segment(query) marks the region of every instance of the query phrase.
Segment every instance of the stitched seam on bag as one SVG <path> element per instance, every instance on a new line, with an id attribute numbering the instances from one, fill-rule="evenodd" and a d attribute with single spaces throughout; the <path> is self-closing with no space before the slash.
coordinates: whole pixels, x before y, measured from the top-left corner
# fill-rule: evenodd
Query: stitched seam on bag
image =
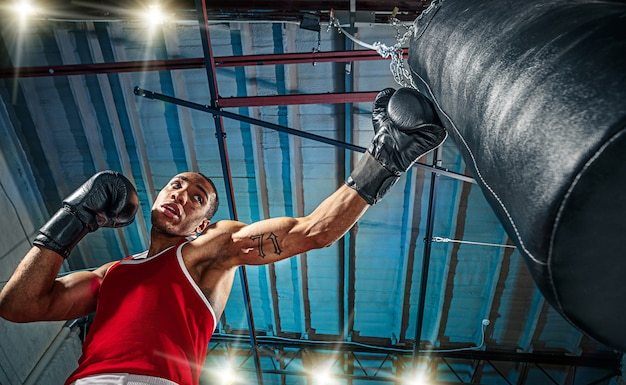
<path id="1" fill-rule="evenodd" d="M 617 132 L 602 145 L 596 151 L 592 157 L 588 159 L 586 163 L 576 175 L 562 199 L 552 228 L 548 252 L 548 268 L 550 272 L 548 275 L 551 287 L 554 288 L 551 271 L 551 267 L 550 262 L 553 256 L 553 251 L 555 239 L 556 231 L 561 220 L 565 209 L 565 206 L 578 183 L 582 177 L 589 168 L 604 152 L 613 142 L 626 133 L 626 128 L 621 129 L 623 130 Z M 553 290 L 556 298 L 560 306 L 560 302 L 557 295 L 556 290 Z"/>
<path id="2" fill-rule="evenodd" d="M 526 247 L 512 217 L 500 198 L 485 180 L 482 175 L 478 166 L 474 155 L 464 138 L 460 133 L 453 121 L 443 110 L 434 95 L 430 87 L 420 75 L 411 68 L 411 72 L 421 80 L 424 85 L 428 88 L 428 91 L 432 97 L 434 103 L 437 107 L 450 123 L 468 152 L 470 156 L 478 177 L 496 200 L 506 215 L 514 231 L 520 246 L 528 256 L 530 258 L 536 263 L 543 265 L 547 265 L 547 262 L 543 262 L 537 259 Z"/>

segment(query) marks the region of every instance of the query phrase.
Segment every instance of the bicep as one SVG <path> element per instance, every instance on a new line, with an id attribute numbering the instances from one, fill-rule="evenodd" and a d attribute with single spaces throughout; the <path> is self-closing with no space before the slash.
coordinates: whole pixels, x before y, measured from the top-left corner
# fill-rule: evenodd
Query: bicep
<path id="1" fill-rule="evenodd" d="M 74 319 L 87 315 L 94 311 L 96 306 L 99 289 L 107 269 L 113 263 L 109 263 L 93 271 L 83 271 L 75 272 L 57 279 L 53 286 L 50 299 L 48 306 L 47 317 L 52 320 Z"/>

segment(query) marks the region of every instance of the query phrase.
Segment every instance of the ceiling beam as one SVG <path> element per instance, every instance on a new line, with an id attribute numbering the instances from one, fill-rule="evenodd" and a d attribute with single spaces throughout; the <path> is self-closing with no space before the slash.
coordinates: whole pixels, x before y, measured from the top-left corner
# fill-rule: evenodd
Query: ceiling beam
<path id="1" fill-rule="evenodd" d="M 512 362 L 551 365 L 558 365 L 599 368 L 619 371 L 621 367 L 621 354 L 613 352 L 600 352 L 575 356 L 565 353 L 536 352 L 530 353 L 507 350 L 458 350 L 441 348 L 441 350 L 422 350 L 423 357 L 455 359 L 478 361 Z M 409 356 L 413 355 L 413 349 L 399 348 L 388 343 L 388 338 L 381 339 L 381 344 L 373 345 L 360 342 L 307 340 L 282 338 L 267 336 L 257 336 L 258 345 L 272 349 L 280 349 L 284 348 L 303 349 L 307 351 L 335 351 L 386 355 L 391 354 L 399 356 Z M 246 345 L 247 336 L 241 335 L 216 333 L 212 338 L 211 344 L 229 343 Z"/>
<path id="2" fill-rule="evenodd" d="M 236 56 L 215 57 L 217 67 L 253 66 L 264 65 L 306 64 L 316 65 L 316 63 L 329 62 L 349 62 L 379 60 L 389 60 L 388 58 L 384 58 L 374 50 L 342 50 L 338 51 L 326 51 L 298 52 L 275 54 Z M 403 55 L 408 55 L 408 48 L 403 48 Z"/>
<path id="3" fill-rule="evenodd" d="M 221 108 L 244 107 L 271 106 L 291 105 L 312 104 L 344 104 L 364 102 L 372 103 L 379 91 L 372 92 L 348 92 L 328 93 L 306 94 L 277 95 L 241 97 L 234 97 L 220 98 L 218 103 Z"/>
<path id="4" fill-rule="evenodd" d="M 172 59 L 137 61 L 129 61 L 98 63 L 87 63 L 81 64 L 0 68 L 0 78 L 7 79 L 35 77 L 47 77 L 62 76 L 85 75 L 107 73 L 186 70 L 206 68 L 205 58 L 185 58 L 183 59 Z M 214 68 L 222 68 L 244 66 L 279 65 L 296 64 L 314 64 L 324 62 L 345 62 L 379 60 L 387 60 L 372 50 L 356 50 L 354 51 L 338 51 L 294 53 L 214 57 Z M 408 50 L 404 48 L 404 55 L 408 55 Z"/>

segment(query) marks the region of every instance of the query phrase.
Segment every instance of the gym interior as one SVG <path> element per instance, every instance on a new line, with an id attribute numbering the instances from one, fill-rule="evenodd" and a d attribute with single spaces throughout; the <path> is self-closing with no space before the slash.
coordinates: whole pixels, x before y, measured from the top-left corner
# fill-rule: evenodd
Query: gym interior
<path id="1" fill-rule="evenodd" d="M 227 306 L 209 346 L 200 384 L 318 385 L 543 384 L 623 384 L 624 321 L 624 264 L 619 244 L 625 227 L 624 170 L 625 74 L 626 28 L 617 22 L 626 15 L 624 2 L 513 2 L 441 0 L 427 1 L 176 1 L 23 2 L 12 0 L 0 4 L 0 232 L 0 287 L 4 286 L 40 228 L 72 191 L 97 171 L 112 169 L 126 175 L 137 188 L 141 204 L 133 225 L 90 233 L 65 261 L 61 274 L 90 269 L 146 249 L 149 240 L 150 208 L 159 190 L 176 172 L 199 171 L 214 180 L 222 203 L 213 221 L 231 218 L 247 223 L 276 216 L 305 216 L 344 182 L 372 138 L 372 101 L 383 88 L 415 87 L 432 99 L 450 136 L 442 147 L 421 159 L 338 243 L 270 265 L 240 267 Z M 91 316 L 66 322 L 13 323 L 0 318 L 0 385 L 60 385 L 76 365 Z M 584 209 L 584 198 L 596 192 L 603 192 Z M 590 182 L 584 177 L 602 159 Z"/>

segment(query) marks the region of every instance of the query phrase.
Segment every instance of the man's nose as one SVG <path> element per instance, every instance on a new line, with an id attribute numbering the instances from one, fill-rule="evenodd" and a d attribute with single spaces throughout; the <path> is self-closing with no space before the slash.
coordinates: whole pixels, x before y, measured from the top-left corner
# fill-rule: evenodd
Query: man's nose
<path id="1" fill-rule="evenodd" d="M 180 189 L 172 192 L 172 196 L 171 194 L 172 199 L 181 204 L 183 204 L 186 202 L 187 196 L 186 191 L 181 189 Z"/>

